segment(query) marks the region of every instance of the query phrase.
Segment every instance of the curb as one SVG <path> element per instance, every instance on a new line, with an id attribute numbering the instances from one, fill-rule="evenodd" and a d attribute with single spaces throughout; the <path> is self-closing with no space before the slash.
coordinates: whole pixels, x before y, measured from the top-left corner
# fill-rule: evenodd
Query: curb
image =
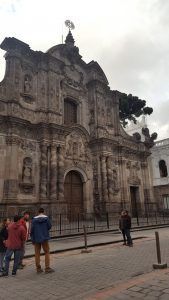
<path id="1" fill-rule="evenodd" d="M 54 250 L 50 251 L 50 254 L 63 253 L 68 251 L 79 250 L 86 248 L 83 246 L 75 246 L 77 247 L 62 249 L 58 250 Z M 116 244 L 121 243 L 124 241 L 122 240 L 117 240 L 113 241 L 105 242 L 95 243 L 88 245 L 88 248 L 94 247 L 107 245 L 112 244 Z M 145 236 L 139 236 L 141 237 L 136 237 L 131 240 L 136 240 L 146 238 Z M 24 258 L 31 258 L 35 256 L 34 254 L 28 254 L 30 255 L 25 255 Z M 43 254 L 45 253 L 41 253 L 41 256 L 45 255 Z"/>

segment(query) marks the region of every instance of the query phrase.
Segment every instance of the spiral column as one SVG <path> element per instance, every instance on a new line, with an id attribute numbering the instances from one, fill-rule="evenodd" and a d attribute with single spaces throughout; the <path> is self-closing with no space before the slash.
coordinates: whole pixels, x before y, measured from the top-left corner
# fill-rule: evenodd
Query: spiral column
<path id="1" fill-rule="evenodd" d="M 43 144 L 45 145 L 41 145 L 41 154 L 40 171 L 40 198 L 42 199 L 46 199 L 47 195 L 47 145 Z"/>
<path id="2" fill-rule="evenodd" d="M 61 146 L 59 146 L 58 151 L 58 197 L 59 201 L 65 200 L 64 199 L 64 157 L 62 152 L 63 150 Z"/>
<path id="3" fill-rule="evenodd" d="M 57 149 L 56 145 L 52 145 L 51 148 L 50 165 L 50 198 L 54 200 L 57 198 Z"/>
<path id="4" fill-rule="evenodd" d="M 106 203 L 108 202 L 108 192 L 107 183 L 108 185 L 107 180 L 107 174 L 106 161 L 106 157 L 102 156 L 101 157 L 101 168 L 102 184 L 102 192 L 103 202 L 102 200 L 103 205 L 103 209 L 107 208 L 106 207 Z"/>

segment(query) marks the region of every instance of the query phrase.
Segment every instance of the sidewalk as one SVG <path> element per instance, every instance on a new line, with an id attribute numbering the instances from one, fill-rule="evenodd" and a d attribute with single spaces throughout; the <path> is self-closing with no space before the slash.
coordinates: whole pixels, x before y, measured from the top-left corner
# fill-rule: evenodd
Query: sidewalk
<path id="1" fill-rule="evenodd" d="M 52 253 L 56 253 L 73 250 L 82 249 L 84 248 L 84 237 L 82 234 L 81 236 L 67 237 L 59 237 L 55 239 L 51 239 L 50 242 L 50 252 Z M 91 247 L 104 245 L 116 243 L 121 243 L 123 242 L 121 233 L 117 233 L 107 232 L 106 233 L 102 233 L 90 234 L 87 235 L 87 239 L 88 247 Z M 132 232 L 132 236 L 133 240 L 140 239 L 147 236 L 152 236 L 152 230 L 148 231 L 142 230 L 143 231 L 138 231 Z M 33 245 L 29 241 L 26 246 L 26 257 L 32 257 L 34 254 L 34 250 Z"/>

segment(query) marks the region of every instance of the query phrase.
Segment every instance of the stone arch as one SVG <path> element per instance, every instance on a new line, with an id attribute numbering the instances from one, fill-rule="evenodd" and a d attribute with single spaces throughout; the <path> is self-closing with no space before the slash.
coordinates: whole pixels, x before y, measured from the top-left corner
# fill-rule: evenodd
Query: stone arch
<path id="1" fill-rule="evenodd" d="M 70 171 L 76 171 L 80 174 L 82 182 L 84 183 L 87 182 L 88 179 L 86 174 L 85 171 L 78 167 L 73 166 L 73 167 L 68 168 L 65 172 L 64 177 L 64 181 L 66 176 Z"/>

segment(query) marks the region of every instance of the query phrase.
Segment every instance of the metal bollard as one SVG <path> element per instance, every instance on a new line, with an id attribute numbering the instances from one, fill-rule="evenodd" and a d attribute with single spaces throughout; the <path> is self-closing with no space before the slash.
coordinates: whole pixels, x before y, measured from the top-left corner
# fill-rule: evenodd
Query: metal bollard
<path id="1" fill-rule="evenodd" d="M 92 252 L 91 248 L 90 250 L 88 250 L 87 241 L 87 233 L 85 225 L 83 225 L 84 237 L 84 248 L 86 248 L 82 250 L 81 253 L 91 253 Z"/>
<path id="2" fill-rule="evenodd" d="M 160 247 L 159 234 L 158 232 L 155 232 L 156 244 L 157 259 L 158 264 L 161 264 L 161 251 Z"/>
<path id="3" fill-rule="evenodd" d="M 83 225 L 84 235 L 84 242 L 85 248 L 87 251 L 87 236 L 86 229 L 85 225 Z"/>
<path id="4" fill-rule="evenodd" d="M 157 263 L 153 264 L 153 268 L 156 269 L 162 269 L 167 268 L 167 263 L 161 263 L 161 251 L 160 246 L 159 233 L 157 232 L 155 232 L 156 246 L 157 259 Z"/>

